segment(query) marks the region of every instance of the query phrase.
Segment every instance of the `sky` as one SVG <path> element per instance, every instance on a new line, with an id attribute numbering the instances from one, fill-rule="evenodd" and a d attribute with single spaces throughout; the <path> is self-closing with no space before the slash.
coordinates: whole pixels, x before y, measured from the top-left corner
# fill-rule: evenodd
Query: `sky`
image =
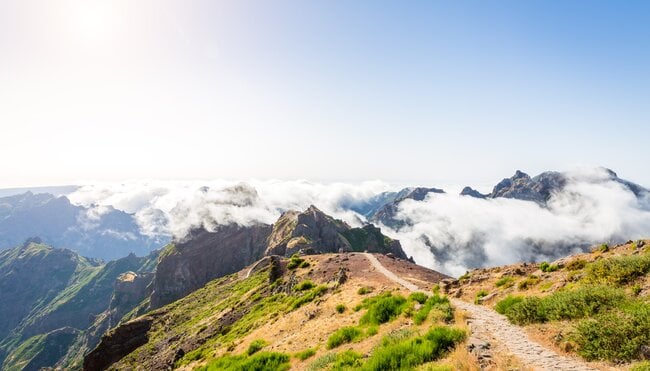
<path id="1" fill-rule="evenodd" d="M 650 187 L 649 145 L 650 131 L 650 3 L 639 1 L 336 1 L 0 0 L 0 187 L 70 184 L 129 179 L 306 179 L 326 182 L 375 180 L 432 185 L 445 183 L 492 184 L 519 169 L 535 174 L 547 170 L 568 170 L 578 167 L 604 166 L 633 181 Z"/>

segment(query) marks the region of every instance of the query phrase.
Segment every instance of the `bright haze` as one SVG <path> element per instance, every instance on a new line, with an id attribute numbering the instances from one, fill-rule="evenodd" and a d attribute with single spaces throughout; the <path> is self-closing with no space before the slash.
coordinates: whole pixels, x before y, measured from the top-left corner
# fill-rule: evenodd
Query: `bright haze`
<path id="1" fill-rule="evenodd" d="M 21 0 L 0 2 L 0 163 L 2 187 L 72 184 L 129 179 L 306 179 L 324 182 L 378 180 L 408 184 L 492 184 L 520 167 L 533 174 L 549 169 L 568 170 L 578 166 L 607 166 L 622 176 L 648 186 L 650 147 L 643 143 L 650 135 L 650 6 L 647 2 L 557 1 L 456 1 L 452 2 L 316 1 Z"/>

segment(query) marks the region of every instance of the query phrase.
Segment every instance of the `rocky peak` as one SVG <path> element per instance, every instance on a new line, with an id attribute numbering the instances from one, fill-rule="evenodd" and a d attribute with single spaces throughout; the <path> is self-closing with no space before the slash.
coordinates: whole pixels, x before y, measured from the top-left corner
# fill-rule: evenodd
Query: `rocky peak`
<path id="1" fill-rule="evenodd" d="M 417 201 L 423 201 L 429 193 L 444 193 L 444 191 L 436 188 L 415 187 L 413 188 L 405 188 L 401 190 L 395 200 L 385 205 L 372 216 L 371 221 L 385 225 L 394 228 L 401 228 L 405 223 L 397 217 L 399 203 L 407 199 L 411 199 Z"/>
<path id="2" fill-rule="evenodd" d="M 460 193 L 460 195 L 465 196 L 469 196 L 471 197 L 485 199 L 487 196 L 470 187 L 465 187 Z"/>

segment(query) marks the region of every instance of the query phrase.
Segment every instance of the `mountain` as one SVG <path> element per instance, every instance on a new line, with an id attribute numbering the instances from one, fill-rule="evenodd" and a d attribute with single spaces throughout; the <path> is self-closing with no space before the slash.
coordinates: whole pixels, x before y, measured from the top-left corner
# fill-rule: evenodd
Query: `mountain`
<path id="1" fill-rule="evenodd" d="M 73 205 L 66 196 L 56 197 L 48 193 L 35 194 L 28 192 L 21 194 L 0 198 L 0 249 L 16 246 L 26 239 L 37 235 L 47 244 L 55 247 L 68 248 L 84 256 L 109 260 L 120 258 L 133 252 L 140 256 L 146 255 L 155 248 L 167 242 L 166 237 L 151 237 L 142 234 L 134 216 L 111 207 L 85 207 Z"/>
<path id="2" fill-rule="evenodd" d="M 155 255 L 140 259 L 133 255 L 105 264 L 81 256 L 70 250 L 53 248 L 43 244 L 37 239 L 33 239 L 16 248 L 0 251 L 0 291 L 3 297 L 0 303 L 0 362 L 2 369 L 23 368 L 16 365 L 47 366 L 53 366 L 67 353 L 72 343 L 85 334 L 86 330 L 94 325 L 97 317 L 108 310 L 114 291 L 114 285 L 118 277 L 125 272 L 151 270 Z M 98 336 L 87 345 L 93 347 L 98 340 Z"/>
<path id="3" fill-rule="evenodd" d="M 509 198 L 521 200 L 532 201 L 544 206 L 553 193 L 561 191 L 566 186 L 570 179 L 570 174 L 552 171 L 544 172 L 532 178 L 527 174 L 518 169 L 513 176 L 509 178 L 505 178 L 495 186 L 490 194 L 484 195 L 468 187 L 464 188 L 461 194 L 473 197 L 482 198 Z M 635 196 L 640 197 L 650 192 L 642 186 L 636 184 L 618 177 L 616 173 L 609 169 L 601 169 L 602 177 L 589 179 L 593 182 L 613 181 L 621 185 L 631 191 Z"/>
<path id="4" fill-rule="evenodd" d="M 235 272 L 265 256 L 278 255 L 288 257 L 300 251 L 310 254 L 329 253 L 343 251 L 364 251 L 390 253 L 400 258 L 407 258 L 398 241 L 393 240 L 383 235 L 379 229 L 371 225 L 360 228 L 353 228 L 342 221 L 330 217 L 314 206 L 310 206 L 305 212 L 287 211 L 273 225 L 259 224 L 244 226 L 234 224 L 218 226 L 214 231 L 199 229 L 192 232 L 188 236 L 165 247 L 161 253 L 153 285 L 153 291 L 150 302 L 152 308 L 156 308 L 178 299 L 201 287 L 211 280 Z"/>
<path id="5" fill-rule="evenodd" d="M 403 201 L 409 199 L 409 200 L 422 201 L 430 193 L 444 193 L 444 191 L 436 188 L 415 187 L 413 188 L 405 188 L 400 191 L 395 198 L 395 199 L 381 207 L 371 216 L 370 221 L 388 226 L 392 228 L 398 228 L 404 225 L 404 222 L 398 218 L 398 205 Z"/>

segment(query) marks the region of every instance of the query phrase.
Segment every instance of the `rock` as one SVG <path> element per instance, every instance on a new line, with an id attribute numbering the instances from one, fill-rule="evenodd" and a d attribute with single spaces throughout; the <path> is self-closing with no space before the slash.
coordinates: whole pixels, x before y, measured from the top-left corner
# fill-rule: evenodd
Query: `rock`
<path id="1" fill-rule="evenodd" d="M 461 196 L 468 196 L 481 199 L 485 199 L 487 196 L 477 191 L 470 187 L 465 187 L 460 193 Z"/>

